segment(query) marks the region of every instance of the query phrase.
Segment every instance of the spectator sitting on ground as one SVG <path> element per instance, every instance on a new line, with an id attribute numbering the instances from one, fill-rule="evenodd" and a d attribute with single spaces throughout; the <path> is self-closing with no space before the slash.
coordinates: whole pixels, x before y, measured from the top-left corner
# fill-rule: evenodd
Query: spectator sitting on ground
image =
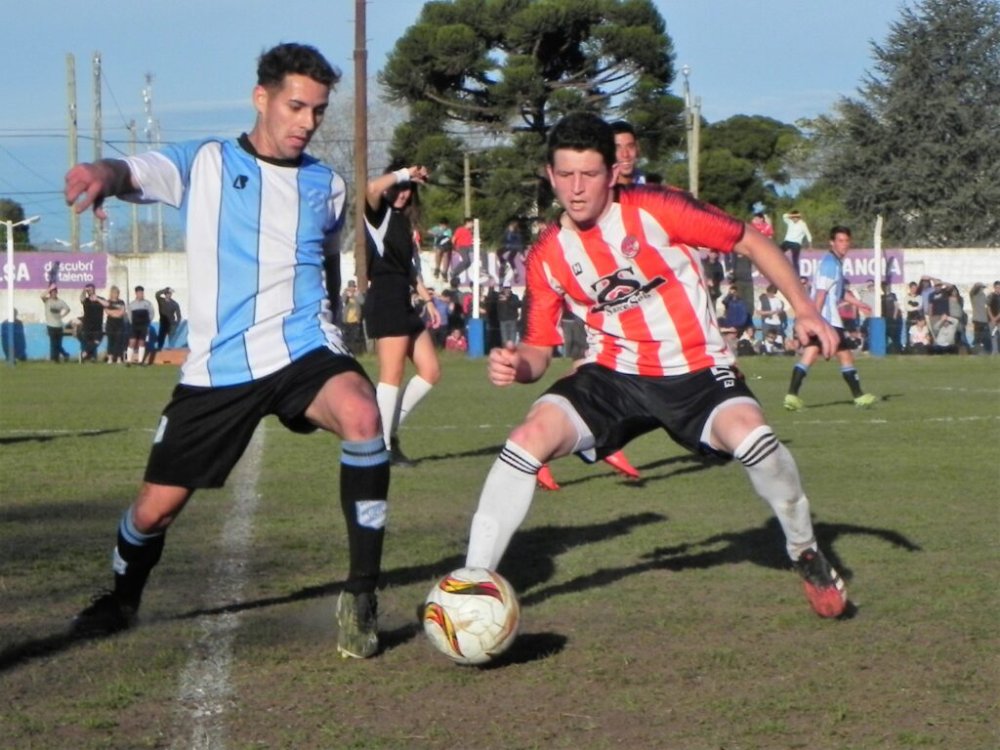
<path id="1" fill-rule="evenodd" d="M 449 333 L 445 340 L 445 349 L 448 351 L 464 353 L 468 351 L 468 342 L 461 330 L 457 328 L 453 328 Z"/>
<path id="2" fill-rule="evenodd" d="M 924 316 L 920 315 L 909 328 L 908 335 L 908 349 L 915 354 L 926 354 L 930 351 L 931 339 L 930 331 Z"/>

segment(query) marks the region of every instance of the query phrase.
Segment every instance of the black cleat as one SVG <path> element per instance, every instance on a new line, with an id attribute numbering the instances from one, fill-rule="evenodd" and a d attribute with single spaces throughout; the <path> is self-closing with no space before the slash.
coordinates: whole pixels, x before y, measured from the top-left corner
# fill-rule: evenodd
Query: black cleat
<path id="1" fill-rule="evenodd" d="M 84 636 L 107 635 L 131 628 L 137 621 L 138 607 L 124 602 L 113 592 L 105 592 L 95 596 L 90 604 L 73 619 L 71 626 L 71 632 L 76 635 Z"/>
<path id="2" fill-rule="evenodd" d="M 416 465 L 414 461 L 410 460 L 401 450 L 399 445 L 399 441 L 397 437 L 393 437 L 390 441 L 390 465 L 399 468 L 410 468 Z"/>

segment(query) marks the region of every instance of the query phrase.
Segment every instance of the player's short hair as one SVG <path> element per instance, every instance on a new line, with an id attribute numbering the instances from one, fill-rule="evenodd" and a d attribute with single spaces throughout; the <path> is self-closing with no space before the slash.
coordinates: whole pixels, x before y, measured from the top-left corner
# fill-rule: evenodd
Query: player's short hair
<path id="1" fill-rule="evenodd" d="M 553 166 L 555 151 L 562 149 L 581 151 L 593 150 L 600 153 L 609 171 L 616 162 L 615 151 L 614 134 L 610 125 L 600 117 L 591 113 L 579 112 L 564 116 L 549 132 L 547 144 L 547 163 Z"/>
<path id="2" fill-rule="evenodd" d="M 635 139 L 637 136 L 634 127 L 628 122 L 624 120 L 617 120 L 610 124 L 612 131 L 614 135 L 625 133 L 631 134 Z"/>
<path id="3" fill-rule="evenodd" d="M 257 84 L 266 87 L 280 86 L 286 75 L 304 75 L 315 81 L 328 87 L 335 85 L 341 79 L 341 71 L 329 63 L 321 53 L 313 46 L 295 43 L 282 43 L 262 53 L 258 60 L 257 75 Z"/>
<path id="4" fill-rule="evenodd" d="M 848 238 L 852 238 L 852 232 L 850 228 L 846 226 L 842 225 L 836 225 L 831 228 L 829 235 L 829 239 L 831 240 L 835 239 L 836 235 L 841 234 L 845 234 Z"/>

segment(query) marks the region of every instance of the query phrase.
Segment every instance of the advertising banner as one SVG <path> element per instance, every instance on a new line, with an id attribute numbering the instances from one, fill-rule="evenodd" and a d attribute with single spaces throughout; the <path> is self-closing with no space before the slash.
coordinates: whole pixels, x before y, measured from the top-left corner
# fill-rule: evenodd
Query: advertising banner
<path id="1" fill-rule="evenodd" d="M 13 273 L 15 290 L 44 290 L 54 283 L 61 288 L 70 289 L 81 289 L 88 284 L 93 284 L 100 290 L 107 285 L 108 254 L 103 253 L 25 252 L 14 252 L 13 269 L 8 269 L 5 257 L 2 269 L 2 281 L 5 286 L 8 282 L 8 274 Z"/>

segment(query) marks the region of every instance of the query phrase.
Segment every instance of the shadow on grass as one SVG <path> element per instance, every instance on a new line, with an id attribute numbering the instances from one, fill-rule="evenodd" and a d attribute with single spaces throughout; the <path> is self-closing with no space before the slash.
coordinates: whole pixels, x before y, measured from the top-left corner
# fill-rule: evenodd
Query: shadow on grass
<path id="1" fill-rule="evenodd" d="M 558 585 L 544 588 L 521 597 L 522 606 L 530 606 L 560 594 L 607 586 L 630 576 L 654 570 L 669 570 L 679 572 L 691 569 L 704 569 L 717 566 L 749 563 L 777 570 L 789 570 L 791 565 L 784 548 L 782 531 L 776 519 L 772 518 L 761 526 L 739 532 L 714 535 L 697 542 L 658 548 L 642 556 L 642 562 L 627 566 L 601 569 Z M 895 547 L 910 552 L 920 551 L 921 547 L 894 530 L 847 524 L 816 522 L 814 526 L 817 541 L 830 562 L 841 574 L 845 580 L 850 580 L 854 574 L 835 551 L 835 542 L 844 535 L 862 535 L 873 536 Z M 853 616 L 857 609 L 851 604 L 844 618 Z"/>
<path id="2" fill-rule="evenodd" d="M 9 445 L 27 442 L 36 442 L 43 443 L 67 438 L 96 437 L 112 434 L 127 432 L 128 430 L 124 428 L 107 429 L 87 429 L 56 434 L 48 433 L 38 433 L 4 437 L 0 437 L 0 445 Z"/>
<path id="3" fill-rule="evenodd" d="M 629 515 L 602 523 L 583 526 L 551 526 L 529 529 L 517 534 L 505 558 L 512 563 L 501 568 L 516 589 L 523 590 L 548 580 L 554 571 L 554 557 L 573 547 L 609 539 L 626 534 L 635 526 L 667 520 L 656 512 Z M 166 622 L 237 613 L 337 595 L 342 590 L 343 582 L 338 581 L 302 588 L 289 594 L 237 602 L 217 607 L 202 607 L 167 617 Z M 113 636 L 81 636 L 69 633 L 61 633 L 12 645 L 0 652 L 0 673 L 31 660 L 56 655 L 79 643 Z M 382 586 L 402 586 L 429 582 L 463 565 L 465 556 L 457 554 L 442 558 L 435 562 L 386 570 L 382 577 Z M 557 651 L 557 636 L 544 637 L 539 635 L 511 654 L 503 663 L 510 663 L 516 659 L 526 662 Z M 415 616 L 410 622 L 398 628 L 380 632 L 382 651 L 405 644 L 423 631 L 419 619 Z M 538 647 L 532 651 L 532 642 Z M 147 620 L 146 626 L 155 624 Z"/>

